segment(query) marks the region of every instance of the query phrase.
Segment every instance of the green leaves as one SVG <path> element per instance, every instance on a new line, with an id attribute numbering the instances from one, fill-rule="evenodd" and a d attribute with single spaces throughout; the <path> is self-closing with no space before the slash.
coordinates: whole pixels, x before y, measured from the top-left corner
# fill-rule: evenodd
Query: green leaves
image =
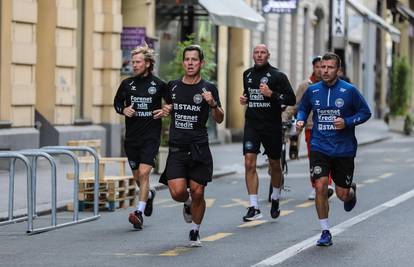
<path id="1" fill-rule="evenodd" d="M 410 67 L 405 57 L 394 57 L 392 70 L 391 83 L 390 106 L 390 113 L 393 115 L 406 115 L 409 109 L 410 87 Z"/>

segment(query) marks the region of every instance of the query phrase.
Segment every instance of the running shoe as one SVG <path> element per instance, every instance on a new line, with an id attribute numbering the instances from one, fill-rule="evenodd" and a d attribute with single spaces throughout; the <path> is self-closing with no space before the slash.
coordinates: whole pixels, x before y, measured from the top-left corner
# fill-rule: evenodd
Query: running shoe
<path id="1" fill-rule="evenodd" d="M 271 202 L 271 206 L 270 213 L 271 217 L 275 219 L 279 217 L 280 213 L 279 204 L 279 200 L 273 200 L 272 198 Z"/>
<path id="2" fill-rule="evenodd" d="M 356 184 L 354 183 L 352 183 L 351 188 L 353 188 L 354 193 L 354 197 L 351 200 L 344 202 L 344 210 L 348 212 L 350 212 L 355 206 L 357 201 L 356 192 Z"/>
<path id="3" fill-rule="evenodd" d="M 334 188 L 330 185 L 328 185 L 328 199 L 332 197 L 334 193 Z"/>
<path id="4" fill-rule="evenodd" d="M 247 222 L 259 219 L 263 217 L 259 209 L 255 209 L 252 205 L 252 207 L 249 207 L 246 215 L 243 217 L 243 221 Z"/>
<path id="5" fill-rule="evenodd" d="M 195 230 L 191 230 L 189 234 L 189 247 L 201 247 L 202 245 L 201 241 L 200 240 L 199 231 Z"/>
<path id="6" fill-rule="evenodd" d="M 332 241 L 332 236 L 329 230 L 323 230 L 320 238 L 317 242 L 317 246 L 326 246 L 324 247 L 331 246 L 333 244 Z"/>
<path id="7" fill-rule="evenodd" d="M 152 215 L 153 209 L 153 201 L 155 197 L 156 191 L 152 189 L 150 191 L 152 195 L 152 197 L 150 198 L 148 198 L 144 212 L 144 215 L 148 217 Z"/>
<path id="8" fill-rule="evenodd" d="M 139 211 L 135 211 L 130 213 L 128 219 L 131 224 L 132 224 L 135 229 L 140 230 L 143 228 L 143 220 L 142 213 Z"/>
<path id="9" fill-rule="evenodd" d="M 190 223 L 192 222 L 191 207 L 191 202 L 190 205 L 188 205 L 184 203 L 183 208 L 183 216 L 186 223 Z"/>
<path id="10" fill-rule="evenodd" d="M 308 197 L 308 200 L 315 200 L 315 194 L 316 196 L 315 188 L 313 188 Z M 328 192 L 329 194 L 329 191 Z"/>

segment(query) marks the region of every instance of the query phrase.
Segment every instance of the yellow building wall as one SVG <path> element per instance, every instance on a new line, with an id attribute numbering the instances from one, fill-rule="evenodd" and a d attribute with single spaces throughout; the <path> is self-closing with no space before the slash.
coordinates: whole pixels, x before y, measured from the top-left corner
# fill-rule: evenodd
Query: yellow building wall
<path id="1" fill-rule="evenodd" d="M 7 29 L 2 28 L 2 74 L 6 74 L 2 78 L 2 106 L 5 105 L 1 112 L 7 120 L 12 121 L 12 127 L 34 126 L 34 109 L 36 94 L 35 78 L 36 50 L 36 34 L 37 12 L 37 4 L 35 0 L 31 1 L 16 0 L 11 2 L 9 1 L 2 1 L 2 16 L 5 15 L 4 25 Z M 7 14 L 3 14 L 3 12 L 7 12 Z"/>
<path id="2" fill-rule="evenodd" d="M 155 0 L 123 0 L 122 3 L 123 25 L 126 27 L 146 27 L 146 33 L 148 36 L 155 37 L 155 21 L 156 5 Z"/>
<path id="3" fill-rule="evenodd" d="M 229 33 L 229 47 L 232 47 L 229 51 L 228 72 L 228 84 L 227 107 L 227 128 L 236 129 L 243 129 L 244 123 L 244 107 L 240 105 L 239 98 L 243 92 L 243 84 L 242 75 L 245 70 L 250 67 L 249 65 L 251 55 L 250 46 L 251 40 L 249 31 L 237 28 L 230 28 Z"/>
<path id="4" fill-rule="evenodd" d="M 0 20 L 1 18 L 0 25 L 0 40 L 1 44 L 0 45 L 1 49 L 0 54 L 0 121 L 11 122 L 11 61 L 12 55 L 10 52 L 12 49 L 11 33 L 12 17 L 12 13 L 13 7 L 12 2 L 8 1 L 0 1 Z"/>

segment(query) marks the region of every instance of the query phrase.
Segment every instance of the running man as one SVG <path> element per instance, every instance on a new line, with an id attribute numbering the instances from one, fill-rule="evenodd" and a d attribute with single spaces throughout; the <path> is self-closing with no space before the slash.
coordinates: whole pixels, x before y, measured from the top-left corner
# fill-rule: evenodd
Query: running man
<path id="1" fill-rule="evenodd" d="M 309 86 L 322 80 L 321 74 L 322 76 L 321 66 L 322 56 L 316 56 L 312 61 L 313 72 L 312 73 L 308 80 L 302 82 L 298 87 L 297 91 L 295 92 L 296 96 L 296 105 L 292 107 L 288 108 L 287 112 L 295 116 L 297 112 L 297 108 L 304 93 Z M 308 159 L 310 155 L 310 145 L 311 131 L 313 126 L 312 117 L 312 113 L 310 113 L 306 124 L 305 131 L 305 140 L 307 147 L 308 155 Z M 328 197 L 332 196 L 334 192 L 332 185 L 332 180 L 329 175 L 328 182 Z M 315 188 L 314 183 L 311 178 L 311 183 L 312 189 L 308 197 L 309 200 L 315 200 Z M 298 142 L 300 139 L 298 137 Z"/>
<path id="2" fill-rule="evenodd" d="M 303 96 L 298 110 L 297 125 L 298 130 L 302 129 L 310 112 L 313 111 L 313 124 L 311 140 L 310 165 L 311 176 L 315 183 L 316 195 L 315 204 L 322 231 L 321 237 L 317 242 L 317 246 L 332 246 L 332 238 L 329 228 L 328 215 L 329 211 L 328 194 L 328 175 L 331 174 L 335 187 L 337 197 L 344 202 L 344 209 L 348 212 L 352 210 L 357 203 L 356 190 L 356 185 L 353 181 L 354 164 L 357 148 L 357 141 L 355 135 L 355 126 L 367 121 L 371 116 L 370 109 L 360 92 L 351 84 L 339 79 L 338 72 L 341 66 L 340 57 L 333 53 L 327 53 L 322 58 L 322 81 L 308 87 Z"/>
<path id="3" fill-rule="evenodd" d="M 135 76 L 127 78 L 121 82 L 114 99 L 114 107 L 117 113 L 125 116 L 125 121 L 126 129 L 124 146 L 130 167 L 137 185 L 140 189 L 139 194 L 139 201 L 135 211 L 129 214 L 129 221 L 135 229 L 139 230 L 143 228 L 143 218 L 142 213 L 146 216 L 151 216 L 153 209 L 153 202 L 155 195 L 155 190 L 149 189 L 149 177 L 152 169 L 155 165 L 155 158 L 159 148 L 160 143 L 161 125 L 161 117 L 168 116 L 168 105 L 161 109 L 161 100 L 165 96 L 166 84 L 152 73 L 155 64 L 154 55 L 154 51 L 146 45 L 137 48 L 131 52 L 132 62 L 133 69 Z"/>
<path id="4" fill-rule="evenodd" d="M 169 136 L 169 153 L 164 174 L 160 177 L 160 182 L 168 185 L 172 198 L 176 201 L 184 203 L 183 215 L 186 222 L 192 224 L 189 236 L 189 246 L 196 247 L 201 246 L 199 231 L 205 211 L 206 206 L 204 196 L 205 185 L 212 181 L 213 163 L 208 141 L 208 135 L 206 125 L 210 112 L 215 122 L 221 123 L 224 117 L 224 113 L 219 100 L 218 90 L 214 84 L 202 79 L 200 72 L 204 64 L 204 54 L 199 45 L 190 45 L 183 50 L 183 66 L 185 73 L 181 79 L 172 81 L 168 83 L 167 103 L 172 104 L 171 120 Z"/>
<path id="5" fill-rule="evenodd" d="M 268 61 L 270 56 L 268 49 L 263 43 L 255 46 L 253 53 L 254 66 L 246 70 L 243 74 L 244 93 L 240 98 L 240 104 L 247 106 L 245 114 L 245 121 L 243 143 L 243 152 L 245 159 L 245 177 L 250 203 L 247 213 L 243 218 L 243 221 L 250 221 L 263 218 L 258 203 L 258 188 L 259 182 L 256 168 L 257 154 L 260 153 L 260 144 L 262 144 L 269 161 L 271 180 L 273 191 L 271 198 L 271 208 L 270 213 L 272 218 L 276 219 L 280 215 L 279 202 L 282 177 L 281 161 L 282 137 L 282 130 L 281 105 L 295 105 L 295 96 L 287 77 L 276 68 L 270 65 Z"/>

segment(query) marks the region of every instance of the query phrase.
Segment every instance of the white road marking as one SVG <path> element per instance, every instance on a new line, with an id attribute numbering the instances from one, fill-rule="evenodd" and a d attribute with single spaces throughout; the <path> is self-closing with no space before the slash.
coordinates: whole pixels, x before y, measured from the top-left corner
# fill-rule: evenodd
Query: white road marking
<path id="1" fill-rule="evenodd" d="M 336 236 L 343 232 L 354 225 L 359 223 L 367 219 L 388 209 L 406 201 L 409 199 L 414 197 L 414 189 L 397 197 L 378 206 L 356 216 L 350 219 L 331 228 L 331 232 L 332 236 Z M 265 266 L 273 266 L 277 264 L 281 263 L 286 260 L 315 245 L 320 236 L 320 233 L 309 238 L 274 255 L 254 265 L 254 267 Z"/>

